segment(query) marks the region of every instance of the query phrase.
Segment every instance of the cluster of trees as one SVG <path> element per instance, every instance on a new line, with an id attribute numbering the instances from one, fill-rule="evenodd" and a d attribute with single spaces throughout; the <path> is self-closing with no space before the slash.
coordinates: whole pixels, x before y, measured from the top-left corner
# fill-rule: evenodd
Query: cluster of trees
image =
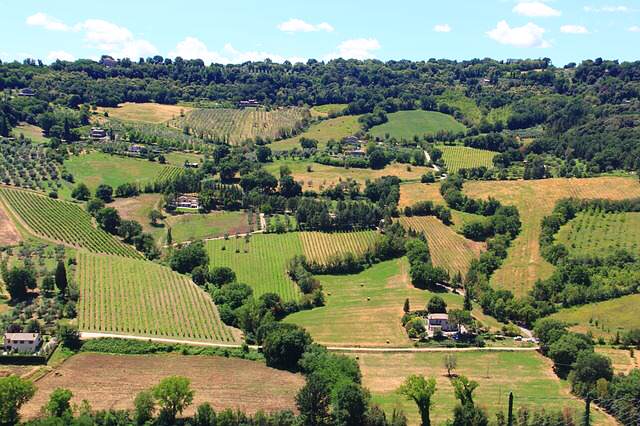
<path id="1" fill-rule="evenodd" d="M 324 200 L 304 197 L 299 200 L 295 212 L 296 221 L 301 229 L 312 230 L 330 231 L 360 229 L 370 229 L 378 226 L 384 214 L 378 206 L 368 201 L 339 201 L 333 209 L 333 202 Z"/>
<path id="2" fill-rule="evenodd" d="M 410 206 L 405 206 L 404 211 L 405 216 L 409 217 L 414 216 L 435 216 L 440 220 L 446 225 L 451 224 L 452 215 L 450 209 L 447 208 L 441 205 L 436 205 L 431 201 L 420 201 Z"/>
<path id="3" fill-rule="evenodd" d="M 406 255 L 409 261 L 410 267 L 410 275 L 412 283 L 415 287 L 422 289 L 435 289 L 439 284 L 443 284 L 449 281 L 449 275 L 446 269 L 433 266 L 427 241 L 425 235 L 421 233 L 406 241 Z"/>
<path id="4" fill-rule="evenodd" d="M 488 133 L 475 136 L 470 136 L 463 139 L 464 145 L 468 147 L 504 153 L 505 152 L 518 150 L 520 146 L 513 136 L 500 133 Z"/>

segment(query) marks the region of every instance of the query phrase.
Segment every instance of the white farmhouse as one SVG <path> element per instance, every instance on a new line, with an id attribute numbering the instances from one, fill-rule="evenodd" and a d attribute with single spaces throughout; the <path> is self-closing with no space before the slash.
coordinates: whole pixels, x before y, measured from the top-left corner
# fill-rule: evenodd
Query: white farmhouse
<path id="1" fill-rule="evenodd" d="M 40 333 L 4 333 L 4 350 L 7 352 L 30 353 L 34 353 L 38 351 L 41 345 L 42 341 Z"/>

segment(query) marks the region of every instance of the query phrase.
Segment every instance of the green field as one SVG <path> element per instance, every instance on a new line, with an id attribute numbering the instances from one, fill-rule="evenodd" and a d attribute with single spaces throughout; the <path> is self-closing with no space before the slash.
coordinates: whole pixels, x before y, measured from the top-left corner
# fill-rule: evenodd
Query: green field
<path id="1" fill-rule="evenodd" d="M 491 425 L 495 419 L 495 413 L 501 411 L 507 413 L 509 392 L 513 392 L 515 412 L 520 405 L 538 409 L 555 410 L 567 409 L 579 421 L 584 410 L 584 403 L 571 395 L 569 384 L 557 378 L 548 360 L 537 352 L 455 352 L 458 366 L 454 373 L 464 375 L 480 384 L 474 395 L 476 403 L 488 410 Z M 362 352 L 357 354 L 363 377 L 363 384 L 371 391 L 373 402 L 379 404 L 389 415 L 394 409 L 402 409 L 409 418 L 409 424 L 419 424 L 419 415 L 415 404 L 397 393 L 398 388 L 406 377 L 411 374 L 419 374 L 436 379 L 436 390 L 431 411 L 431 422 L 440 425 L 453 417 L 453 408 L 457 402 L 452 385 L 443 364 L 444 353 L 380 354 Z M 593 410 L 594 424 L 609 424 L 601 414 Z"/>
<path id="2" fill-rule="evenodd" d="M 294 137 L 275 142 L 270 145 L 272 150 L 278 151 L 289 150 L 295 148 L 301 148 L 299 141 L 301 137 L 304 137 L 318 140 L 320 149 L 324 148 L 329 140 L 333 139 L 338 141 L 345 137 L 353 135 L 362 129 L 358 120 L 359 116 L 348 115 L 320 121 L 311 125 L 308 130 Z"/>
<path id="3" fill-rule="evenodd" d="M 627 331 L 631 329 L 640 329 L 640 315 L 638 315 L 638 307 L 640 307 L 640 294 L 634 294 L 606 301 L 575 307 L 560 310 L 558 313 L 552 315 L 551 317 L 568 323 L 572 325 L 572 330 L 579 332 L 586 333 L 590 331 L 594 336 L 599 337 L 611 338 L 615 336 L 617 332 Z"/>
<path id="4" fill-rule="evenodd" d="M 29 232 L 47 240 L 61 243 L 78 248 L 85 248 L 93 252 L 104 253 L 137 258 L 142 257 L 133 247 L 123 243 L 117 238 L 93 226 L 92 218 L 82 207 L 77 204 L 52 199 L 34 192 L 5 188 L 0 188 L 0 198 L 14 215 L 27 227 Z"/>
<path id="5" fill-rule="evenodd" d="M 359 256 L 375 244 L 376 240 L 380 239 L 380 233 L 376 231 L 358 231 L 356 232 L 337 232 L 333 233 L 311 232 L 301 232 L 300 235 L 305 255 L 309 260 L 320 263 L 325 263 L 332 257 L 348 251 Z"/>
<path id="6" fill-rule="evenodd" d="M 422 309 L 434 293 L 414 288 L 410 283 L 408 273 L 408 262 L 404 258 L 379 263 L 358 274 L 334 276 L 318 276 L 325 292 L 326 306 L 311 310 L 298 312 L 287 317 L 284 322 L 296 323 L 308 330 L 316 341 L 326 345 L 373 346 L 410 346 L 411 342 L 401 324 L 403 304 L 406 298 L 410 299 L 412 309 Z M 463 297 L 448 293 L 441 293 L 450 308 L 462 308 Z M 500 324 L 492 318 L 483 316 L 478 308 L 472 314 L 486 325 L 497 328 Z"/>
<path id="7" fill-rule="evenodd" d="M 512 109 L 510 105 L 509 105 L 493 109 L 488 112 L 486 119 L 491 123 L 495 123 L 500 122 L 504 125 L 506 125 L 508 120 L 512 114 Z"/>
<path id="8" fill-rule="evenodd" d="M 227 266 L 235 271 L 238 281 L 250 285 L 254 290 L 254 295 L 259 296 L 268 292 L 274 292 L 280 295 L 284 300 L 297 300 L 300 293 L 297 286 L 288 276 L 286 272 L 286 263 L 295 255 L 302 253 L 302 245 L 297 233 L 282 234 L 252 235 L 248 243 L 244 237 L 206 241 L 206 246 L 211 266 Z"/>
<path id="9" fill-rule="evenodd" d="M 401 111 L 388 114 L 388 122 L 371 128 L 369 132 L 374 137 L 384 138 L 387 134 L 391 137 L 398 139 L 411 139 L 415 136 L 432 135 L 436 134 L 441 131 L 456 133 L 465 131 L 466 127 L 451 116 L 438 112 L 419 110 L 413 110 L 409 111 Z"/>
<path id="10" fill-rule="evenodd" d="M 451 173 L 455 173 L 462 168 L 471 168 L 483 166 L 489 168 L 493 168 L 493 158 L 495 157 L 496 153 L 492 151 L 485 150 L 461 146 L 439 145 L 436 147 L 443 152 L 443 159 L 448 171 Z"/>
<path id="11" fill-rule="evenodd" d="M 26 138 L 30 139 L 35 144 L 46 144 L 49 142 L 49 138 L 43 136 L 43 131 L 40 127 L 24 122 L 18 125 L 14 128 L 12 132 L 15 138 L 22 134 Z"/>
<path id="12" fill-rule="evenodd" d="M 125 183 L 146 183 L 159 179 L 163 179 L 180 172 L 182 169 L 172 166 L 162 165 L 156 162 L 152 162 L 147 160 L 115 156 L 98 152 L 92 152 L 72 157 L 64 163 L 69 172 L 73 174 L 76 182 L 83 182 L 93 191 L 99 184 L 107 184 L 114 188 Z"/>
<path id="13" fill-rule="evenodd" d="M 79 252 L 77 257 L 78 263 L 76 278 L 80 288 L 81 296 L 78 308 L 78 324 L 80 329 L 84 331 L 127 334 L 225 342 L 236 342 L 239 338 L 238 333 L 223 324 L 209 295 L 184 276 L 155 263 L 112 256 L 90 254 L 86 252 Z"/>
<path id="14" fill-rule="evenodd" d="M 237 233 L 245 233 L 249 231 L 247 216 L 244 212 L 213 212 L 206 214 L 188 214 L 169 216 L 165 219 L 165 224 L 171 228 L 173 242 L 178 243 L 206 238 L 222 237 L 225 233 L 232 236 Z M 259 228 L 259 223 L 253 225 L 255 230 Z M 166 230 L 162 233 L 166 234 Z"/>
<path id="15" fill-rule="evenodd" d="M 347 108 L 348 104 L 326 104 L 322 105 L 314 106 L 310 109 L 312 116 L 323 117 L 327 117 L 332 114 L 339 114 Z"/>
<path id="16" fill-rule="evenodd" d="M 465 95 L 463 89 L 448 89 L 443 94 L 436 97 L 437 103 L 444 103 L 459 110 L 464 116 L 468 120 L 475 124 L 479 123 L 482 118 L 482 112 L 474 100 L 466 96 Z"/>
<path id="17" fill-rule="evenodd" d="M 607 213 L 592 210 L 592 211 L 578 213 L 576 217 L 562 227 L 556 236 L 556 241 L 565 245 L 571 254 L 582 256 L 601 256 L 614 250 L 625 249 L 640 256 L 640 213 L 636 212 L 626 213 Z"/>

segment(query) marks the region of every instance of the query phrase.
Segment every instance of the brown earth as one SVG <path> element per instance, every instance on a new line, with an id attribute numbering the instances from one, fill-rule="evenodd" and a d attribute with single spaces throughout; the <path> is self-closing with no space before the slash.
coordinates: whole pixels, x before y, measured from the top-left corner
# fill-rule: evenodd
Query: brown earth
<path id="1" fill-rule="evenodd" d="M 10 219 L 7 213 L 0 202 L 0 245 L 15 245 L 19 243 L 22 239 L 17 229 L 13 223 Z"/>
<path id="2" fill-rule="evenodd" d="M 64 364 L 37 382 L 37 391 L 33 399 L 23 407 L 21 414 L 26 418 L 36 417 L 54 389 L 61 387 L 71 390 L 74 396 L 71 403 L 80 404 L 85 398 L 94 410 L 109 409 L 132 409 L 134 399 L 138 392 L 152 387 L 168 376 L 177 375 L 188 377 L 195 394 L 193 404 L 184 414 L 192 414 L 198 405 L 205 402 L 210 402 L 216 411 L 228 408 L 254 413 L 259 410 L 268 412 L 287 409 L 295 410 L 294 397 L 304 381 L 302 376 L 266 367 L 263 363 L 232 358 L 205 356 L 155 355 L 116 355 L 89 353 L 82 353 L 68 359 Z"/>

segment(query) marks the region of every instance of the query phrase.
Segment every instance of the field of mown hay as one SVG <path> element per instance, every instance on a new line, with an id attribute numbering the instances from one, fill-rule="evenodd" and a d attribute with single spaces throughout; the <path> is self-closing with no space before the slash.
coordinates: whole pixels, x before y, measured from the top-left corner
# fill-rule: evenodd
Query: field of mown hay
<path id="1" fill-rule="evenodd" d="M 153 103 L 133 103 L 127 102 L 114 107 L 101 107 L 97 109 L 101 113 L 107 112 L 109 117 L 126 121 L 140 122 L 156 124 L 168 121 L 190 111 L 193 108 L 177 105 L 172 105 Z"/>
<path id="2" fill-rule="evenodd" d="M 308 109 L 297 108 L 281 108 L 270 110 L 259 108 L 231 109 L 226 108 L 194 109 L 171 123 L 178 128 L 188 128 L 190 133 L 199 137 L 225 141 L 231 144 L 238 144 L 247 139 L 253 139 L 257 137 L 273 139 L 278 139 L 290 135 L 293 130 L 301 127 L 303 120 L 309 117 Z"/>
<path id="3" fill-rule="evenodd" d="M 388 346 L 401 347 L 412 346 L 401 323 L 404 301 L 409 297 L 411 309 L 415 310 L 424 308 L 429 300 L 436 293 L 412 287 L 408 273 L 409 267 L 405 257 L 376 264 L 360 273 L 349 275 L 325 275 L 317 276 L 321 283 L 325 294 L 325 306 L 293 314 L 286 317 L 284 321 L 301 325 L 310 332 L 315 341 L 326 345 L 345 346 L 380 347 Z M 463 296 L 450 293 L 438 293 L 446 302 L 449 308 L 462 308 Z M 493 318 L 484 316 L 479 308 L 475 308 L 472 315 L 490 328 L 499 329 L 501 325 Z"/>
<path id="4" fill-rule="evenodd" d="M 509 392 L 513 392 L 515 410 L 521 406 L 549 411 L 567 409 L 579 422 L 584 411 L 584 402 L 571 395 L 568 383 L 559 379 L 553 371 L 549 360 L 534 351 L 526 352 L 455 352 L 458 367 L 453 373 L 466 376 L 480 384 L 474 395 L 474 401 L 488 411 L 490 421 L 495 420 L 495 413 L 501 411 L 507 413 Z M 388 414 L 395 408 L 402 409 L 409 418 L 409 424 L 418 425 L 420 419 L 416 404 L 395 392 L 409 374 L 419 374 L 436 379 L 436 390 L 431 411 L 431 422 L 439 425 L 452 418 L 453 409 L 456 403 L 453 387 L 445 369 L 443 360 L 445 353 L 440 352 L 422 353 L 397 353 L 385 354 L 361 352 L 353 355 L 358 357 L 363 376 L 363 384 L 371 391 L 373 402 L 379 404 Z M 593 424 L 602 425 L 617 424 L 609 418 L 593 409 Z"/>
<path id="5" fill-rule="evenodd" d="M 218 312 L 209 295 L 186 277 L 155 263 L 112 256 L 92 254 L 80 251 L 77 256 L 76 280 L 80 289 L 80 300 L 78 306 L 78 325 L 81 331 L 112 333 L 130 335 L 235 343 L 240 341 L 240 332 L 225 325 L 220 320 Z"/>
<path id="6" fill-rule="evenodd" d="M 413 217 L 404 217 L 400 218 L 400 222 L 404 228 L 424 233 L 427 239 L 433 264 L 447 269 L 450 275 L 460 272 L 464 277 L 472 260 L 479 257 L 482 252 L 486 250 L 486 244 L 469 240 L 457 233 L 450 227 L 445 225 L 438 219 L 432 216 L 420 217 L 415 216 Z"/>
<path id="7" fill-rule="evenodd" d="M 185 415 L 192 415 L 199 404 L 209 401 L 217 412 L 225 408 L 238 409 L 251 413 L 258 411 L 295 410 L 294 396 L 305 382 L 301 375 L 266 367 L 264 363 L 233 358 L 208 356 L 152 355 L 114 355 L 90 353 L 80 353 L 67 360 L 60 367 L 36 382 L 37 391 L 33 399 L 22 408 L 21 413 L 25 418 L 32 418 L 40 414 L 40 408 L 45 405 L 54 389 L 61 387 L 71 390 L 74 395 L 71 403 L 79 405 L 85 398 L 95 410 L 120 409 L 133 409 L 133 401 L 140 391 L 150 388 L 167 376 L 180 375 L 189 378 L 195 394 L 192 406 L 185 411 Z"/>
<path id="8" fill-rule="evenodd" d="M 469 181 L 464 184 L 464 193 L 474 198 L 487 198 L 491 196 L 508 205 L 514 205 L 518 208 L 523 226 L 520 234 L 514 241 L 506 259 L 500 269 L 496 271 L 492 277 L 492 282 L 496 287 L 512 290 L 518 297 L 526 294 L 533 286 L 536 280 L 546 278 L 552 273 L 553 267 L 541 257 L 539 247 L 540 225 L 542 218 L 551 213 L 557 201 L 563 198 L 571 197 L 583 199 L 603 198 L 616 200 L 640 197 L 640 185 L 636 177 L 597 177 L 585 179 L 558 179 L 505 181 Z"/>
<path id="9" fill-rule="evenodd" d="M 135 258 L 141 258 L 140 254 L 131 246 L 123 243 L 116 237 L 94 226 L 90 215 L 78 204 L 53 199 L 33 191 L 22 190 L 6 187 L 0 187 L 0 200 L 11 213 L 33 234 L 38 237 L 77 248 L 84 248 L 92 252 L 103 253 Z"/>

